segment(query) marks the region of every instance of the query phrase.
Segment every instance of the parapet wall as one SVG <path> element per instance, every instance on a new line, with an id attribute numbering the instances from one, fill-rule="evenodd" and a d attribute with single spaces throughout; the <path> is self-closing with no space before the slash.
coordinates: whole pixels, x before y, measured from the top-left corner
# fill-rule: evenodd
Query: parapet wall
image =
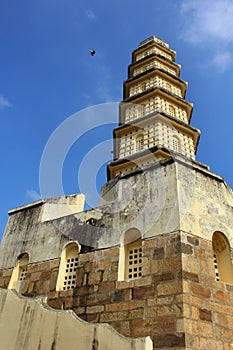
<path id="1" fill-rule="evenodd" d="M 34 349 L 47 350 L 55 349 L 58 350 L 72 350 L 76 348 L 84 350 L 120 350 L 152 350 L 152 342 L 149 337 L 137 339 L 126 338 L 117 333 L 112 327 L 107 324 L 89 324 L 78 318 L 73 311 L 54 310 L 44 304 L 41 299 L 34 299 L 21 297 L 9 290 L 0 289 L 0 329 L 1 349 L 13 350 L 17 349 L 22 350 L 30 350 Z"/>

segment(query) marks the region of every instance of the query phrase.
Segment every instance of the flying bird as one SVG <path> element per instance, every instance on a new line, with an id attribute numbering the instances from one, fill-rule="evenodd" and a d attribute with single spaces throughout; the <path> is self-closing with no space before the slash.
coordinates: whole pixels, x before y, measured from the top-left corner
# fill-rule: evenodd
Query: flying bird
<path id="1" fill-rule="evenodd" d="M 92 57 L 93 56 L 95 55 L 95 50 L 93 48 L 90 52 Z"/>

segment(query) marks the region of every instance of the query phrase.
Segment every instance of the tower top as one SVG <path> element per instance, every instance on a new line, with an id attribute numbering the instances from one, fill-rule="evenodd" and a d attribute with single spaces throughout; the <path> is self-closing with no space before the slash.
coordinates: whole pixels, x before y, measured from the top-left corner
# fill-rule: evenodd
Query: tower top
<path id="1" fill-rule="evenodd" d="M 164 47 L 169 48 L 169 47 L 168 43 L 167 43 L 156 36 L 152 36 L 148 38 L 139 43 L 138 48 L 139 46 L 139 48 L 149 44 L 150 43 L 155 42 L 160 45 Z"/>
<path id="2" fill-rule="evenodd" d="M 132 62 L 128 68 L 128 78 L 124 83 L 124 87 L 123 100 L 120 106 L 119 121 L 119 126 L 114 129 L 114 160 L 108 166 L 108 178 L 112 179 L 120 174 L 125 175 L 130 173 L 134 173 L 135 169 L 145 169 L 152 166 L 154 163 L 173 156 L 182 157 L 187 160 L 194 161 L 200 135 L 200 131 L 190 125 L 193 105 L 184 99 L 187 85 L 180 78 L 180 66 L 175 63 L 175 52 L 170 49 L 168 44 L 164 41 L 155 36 L 152 36 L 139 43 L 138 48 L 132 52 Z"/>

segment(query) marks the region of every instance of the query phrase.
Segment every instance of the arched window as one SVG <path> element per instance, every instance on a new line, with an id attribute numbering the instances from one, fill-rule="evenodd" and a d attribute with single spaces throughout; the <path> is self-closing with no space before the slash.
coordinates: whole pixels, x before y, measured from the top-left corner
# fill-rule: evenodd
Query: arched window
<path id="1" fill-rule="evenodd" d="M 29 256 L 27 252 L 20 254 L 18 257 L 14 268 L 12 274 L 9 284 L 8 288 L 17 290 L 18 292 L 20 291 L 20 287 L 22 283 L 22 281 L 24 281 L 27 275 L 28 264 L 29 262 Z"/>
<path id="2" fill-rule="evenodd" d="M 120 250 L 119 269 L 118 276 L 119 280 L 130 280 L 140 278 L 142 275 L 142 243 L 141 234 L 139 230 L 135 229 L 130 229 L 125 233 Z"/>
<path id="3" fill-rule="evenodd" d="M 180 140 L 177 136 L 173 135 L 172 138 L 172 150 L 176 152 L 180 152 Z"/>
<path id="4" fill-rule="evenodd" d="M 227 283 L 233 283 L 233 272 L 231 259 L 230 248 L 229 242 L 224 234 L 218 231 L 215 231 L 212 238 L 212 243 L 214 254 L 214 267 L 215 271 L 216 281 L 221 281 Z"/>
<path id="5" fill-rule="evenodd" d="M 166 82 L 165 85 L 166 91 L 167 89 L 170 93 L 171 89 L 171 84 L 170 84 Z"/>
<path id="6" fill-rule="evenodd" d="M 136 152 L 138 152 L 142 150 L 143 150 L 144 146 L 144 139 L 143 134 L 140 134 L 136 136 L 135 141 L 135 146 Z"/>
<path id="7" fill-rule="evenodd" d="M 80 249 L 79 245 L 75 242 L 71 242 L 64 247 L 62 251 L 57 282 L 56 290 L 66 290 L 73 289 L 76 285 L 76 274 L 78 263 L 78 256 Z"/>
<path id="8" fill-rule="evenodd" d="M 169 106 L 169 114 L 174 117 L 175 117 L 176 114 L 174 106 L 170 105 Z"/>

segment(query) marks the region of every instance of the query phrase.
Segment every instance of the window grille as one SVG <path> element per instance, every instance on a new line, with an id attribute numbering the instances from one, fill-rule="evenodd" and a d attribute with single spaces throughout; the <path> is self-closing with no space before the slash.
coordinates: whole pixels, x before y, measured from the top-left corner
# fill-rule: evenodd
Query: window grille
<path id="1" fill-rule="evenodd" d="M 21 281 L 25 280 L 27 274 L 27 270 L 28 268 L 29 267 L 25 266 L 20 268 L 19 279 Z"/>
<path id="2" fill-rule="evenodd" d="M 68 258 L 66 263 L 64 279 L 63 286 L 63 290 L 67 290 L 72 289 L 76 286 L 76 274 L 78 263 L 78 257 L 71 257 L 73 258 Z"/>
<path id="3" fill-rule="evenodd" d="M 217 259 L 215 253 L 214 255 L 214 265 L 215 273 L 216 279 L 215 277 L 216 281 L 217 281 L 221 280 L 219 278 L 219 273 Z"/>
<path id="4" fill-rule="evenodd" d="M 144 146 L 144 142 L 143 135 L 138 135 L 136 138 L 136 152 L 143 150 Z"/>
<path id="5" fill-rule="evenodd" d="M 134 279 L 138 278 L 142 276 L 142 254 L 141 239 L 129 245 L 128 244 L 127 255 L 126 279 Z"/>
<path id="6" fill-rule="evenodd" d="M 178 138 L 174 136 L 172 139 L 172 147 L 175 152 L 180 152 L 180 142 Z"/>

